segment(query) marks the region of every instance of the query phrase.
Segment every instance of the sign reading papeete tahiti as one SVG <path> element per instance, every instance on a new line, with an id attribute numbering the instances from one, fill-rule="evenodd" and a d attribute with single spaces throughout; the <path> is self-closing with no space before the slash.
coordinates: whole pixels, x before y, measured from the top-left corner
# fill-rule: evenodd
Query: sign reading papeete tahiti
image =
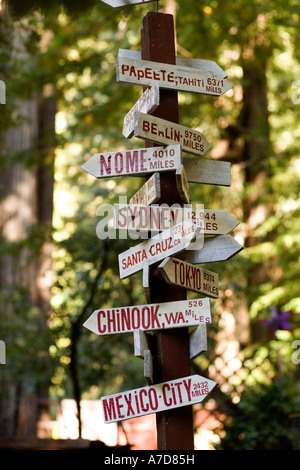
<path id="1" fill-rule="evenodd" d="M 217 73 L 213 71 L 201 70 L 201 69 L 156 62 L 143 60 L 130 59 L 118 56 L 116 60 L 116 71 L 117 81 L 123 83 L 127 83 L 144 86 L 149 86 L 156 82 L 158 82 L 160 88 L 186 92 L 190 92 L 207 95 L 219 96 L 231 89 L 233 86 Z"/>
<path id="2" fill-rule="evenodd" d="M 222 78 L 227 78 L 227 73 L 214 61 L 209 60 L 185 57 L 176 56 L 176 65 L 185 67 L 196 68 L 203 71 L 211 72 L 215 73 Z M 141 51 L 124 49 L 120 48 L 118 52 L 118 57 L 130 59 L 141 60 L 142 58 Z"/>
<path id="3" fill-rule="evenodd" d="M 118 334 L 132 332 L 136 330 L 150 331 L 174 328 L 194 326 L 211 323 L 210 299 L 206 298 L 197 299 L 133 306 L 95 310 L 92 314 L 86 321 L 83 326 L 98 335 L 103 335 Z"/>
<path id="4" fill-rule="evenodd" d="M 162 383 L 144 387 L 138 389 L 117 393 L 113 395 L 102 397 L 101 400 L 105 423 L 109 423 L 167 410 L 194 404 L 202 402 L 208 395 L 217 383 L 211 380 L 198 375 L 193 375 Z"/>
<path id="5" fill-rule="evenodd" d="M 181 163 L 181 150 L 180 145 L 171 145 L 173 146 L 146 148 L 131 150 L 124 150 L 116 152 L 102 153 L 95 154 L 87 161 L 82 165 L 82 169 L 99 179 L 102 178 L 124 176 L 142 176 L 148 173 L 152 173 L 158 171 L 175 171 Z"/>

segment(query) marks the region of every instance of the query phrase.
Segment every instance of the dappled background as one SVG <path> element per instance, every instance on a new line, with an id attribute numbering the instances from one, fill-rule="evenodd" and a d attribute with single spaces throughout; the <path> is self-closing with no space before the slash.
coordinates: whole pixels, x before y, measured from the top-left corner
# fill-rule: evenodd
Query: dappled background
<path id="1" fill-rule="evenodd" d="M 93 153 L 143 147 L 143 141 L 122 137 L 123 118 L 141 94 L 141 87 L 116 83 L 115 62 L 119 48 L 140 50 L 140 25 L 146 13 L 155 8 L 155 3 L 114 9 L 99 1 L 42 1 L 22 2 L 1 0 L 0 5 L 0 79 L 6 83 L 6 104 L 0 104 L 1 151 L 0 156 L 0 338 L 6 344 L 6 364 L 0 364 L 0 434 L 2 438 L 64 437 L 92 436 L 84 433 L 80 400 L 99 400 L 101 396 L 144 386 L 143 361 L 133 356 L 133 334 L 98 337 L 81 326 L 95 309 L 147 303 L 140 272 L 120 282 L 116 255 L 133 245 L 133 240 L 97 239 L 96 224 L 102 219 L 95 214 L 99 205 L 118 203 L 121 196 L 131 198 L 144 181 L 140 178 L 117 178 L 97 180 L 81 170 L 81 166 Z M 179 93 L 180 124 L 200 130 L 213 146 L 207 157 L 231 162 L 232 183 L 230 189 L 190 183 L 192 203 L 226 211 L 241 222 L 232 234 L 246 249 L 230 260 L 206 266 L 220 276 L 220 298 L 212 301 L 213 323 L 207 327 L 208 349 L 191 363 L 191 371 L 208 377 L 219 384 L 203 406 L 195 406 L 195 445 L 199 448 L 263 449 L 300 448 L 299 360 L 300 332 L 299 259 L 300 205 L 299 200 L 300 152 L 300 63 L 299 3 L 292 0 L 242 0 L 238 2 L 160 0 L 160 8 L 173 14 L 176 21 L 177 55 L 214 60 L 224 69 L 233 88 L 220 98 Z M 138 445 L 138 433 L 130 434 L 125 425 L 107 445 Z M 72 400 L 72 432 L 66 432 L 67 425 L 60 426 L 65 400 Z M 95 439 L 105 438 L 104 432 L 98 429 Z M 155 436 L 146 445 L 155 447 Z"/>

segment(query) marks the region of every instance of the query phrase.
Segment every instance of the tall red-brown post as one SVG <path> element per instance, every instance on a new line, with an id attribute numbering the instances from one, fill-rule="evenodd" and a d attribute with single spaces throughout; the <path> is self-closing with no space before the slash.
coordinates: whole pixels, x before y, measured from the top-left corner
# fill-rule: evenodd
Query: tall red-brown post
<path id="1" fill-rule="evenodd" d="M 176 328 L 176 329 L 159 332 L 153 338 L 151 349 L 153 360 L 154 382 L 159 383 L 183 377 L 190 375 L 189 333 L 187 328 Z M 176 63 L 174 19 L 172 15 L 154 12 L 149 12 L 142 21 L 141 38 L 142 59 L 150 61 L 172 64 Z M 192 405 L 156 413 L 157 433 L 157 449 L 162 450 L 194 450 Z M 150 272 L 150 284 L 151 302 L 156 303 L 187 299 L 185 289 L 175 287 L 165 283 L 155 266 Z M 178 99 L 177 92 L 170 90 L 160 90 L 160 105 L 152 115 L 179 124 Z M 166 203 L 170 206 L 176 203 L 182 204 L 182 200 L 177 190 L 175 176 L 175 172 L 160 173 L 161 189 L 161 195 L 160 204 Z M 146 141 L 146 147 L 156 146 L 153 142 Z"/>

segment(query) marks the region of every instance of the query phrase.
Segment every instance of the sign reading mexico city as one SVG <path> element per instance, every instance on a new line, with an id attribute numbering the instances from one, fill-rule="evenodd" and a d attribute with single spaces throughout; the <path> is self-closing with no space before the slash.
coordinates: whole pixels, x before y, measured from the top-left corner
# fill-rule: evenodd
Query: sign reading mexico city
<path id="1" fill-rule="evenodd" d="M 192 375 L 162 383 L 144 387 L 126 392 L 121 392 L 113 395 L 102 397 L 101 400 L 105 423 L 109 423 L 167 410 L 194 404 L 202 402 L 217 384 L 216 382 L 198 375 Z"/>

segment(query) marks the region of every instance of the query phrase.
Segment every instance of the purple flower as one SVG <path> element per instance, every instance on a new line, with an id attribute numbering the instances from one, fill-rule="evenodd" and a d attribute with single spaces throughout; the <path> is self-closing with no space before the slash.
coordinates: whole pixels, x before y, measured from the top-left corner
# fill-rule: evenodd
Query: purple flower
<path id="1" fill-rule="evenodd" d="M 272 327 L 272 331 L 273 335 L 277 330 L 290 330 L 292 329 L 291 324 L 287 321 L 286 321 L 289 317 L 290 316 L 290 312 L 278 312 L 276 308 L 273 306 L 271 306 L 271 319 L 267 319 L 263 321 L 264 324 L 273 326 Z"/>

